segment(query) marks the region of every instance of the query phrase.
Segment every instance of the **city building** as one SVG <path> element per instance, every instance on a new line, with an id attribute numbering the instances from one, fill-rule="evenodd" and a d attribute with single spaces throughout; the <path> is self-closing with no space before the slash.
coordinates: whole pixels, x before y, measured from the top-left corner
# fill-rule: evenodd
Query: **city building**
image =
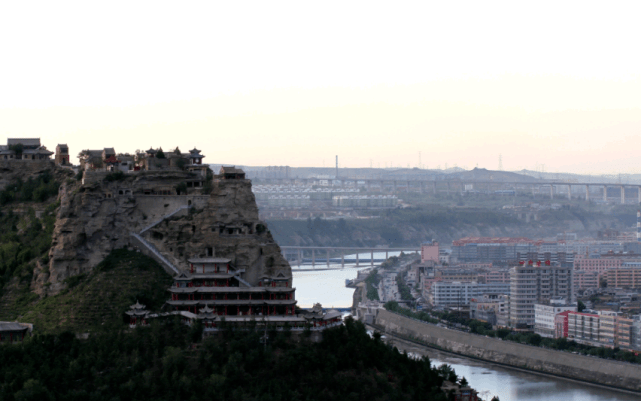
<path id="1" fill-rule="evenodd" d="M 641 350 L 641 315 L 637 315 L 633 317 L 630 329 L 630 348 L 637 350 Z"/>
<path id="2" fill-rule="evenodd" d="M 600 324 L 600 315 L 592 313 L 573 312 L 569 311 L 568 314 L 568 321 L 567 338 L 575 341 L 579 343 L 596 346 L 600 346 L 599 340 Z"/>
<path id="3" fill-rule="evenodd" d="M 619 312 L 609 311 L 600 311 L 599 328 L 599 342 L 606 346 L 613 347 L 617 347 L 625 349 L 630 349 L 630 333 L 633 322 L 632 319 Z"/>
<path id="4" fill-rule="evenodd" d="M 483 296 L 476 298 L 472 298 L 470 301 L 470 318 L 490 323 L 494 326 L 498 325 L 501 316 L 507 315 L 509 299 L 507 295 L 501 294 L 484 294 Z"/>
<path id="5" fill-rule="evenodd" d="M 557 314 L 568 311 L 576 311 L 577 307 L 576 304 L 567 304 L 566 300 L 561 298 L 553 298 L 546 302 L 535 304 L 535 317 L 534 332 L 544 337 L 553 338 L 555 337 L 556 329 L 556 325 L 555 318 Z"/>
<path id="6" fill-rule="evenodd" d="M 469 305 L 471 299 L 480 297 L 487 294 L 501 294 L 508 295 L 510 288 L 509 284 L 499 283 L 487 284 L 474 282 L 442 281 L 437 281 L 432 284 L 431 291 L 429 299 L 431 304 L 435 306 L 465 306 Z"/>
<path id="7" fill-rule="evenodd" d="M 523 255 L 534 252 L 538 252 L 538 246 L 541 241 L 534 241 L 527 238 L 501 238 L 479 237 L 467 237 L 453 242 L 452 251 L 452 257 L 455 261 L 462 262 L 512 262 L 521 260 L 520 255 Z"/>
<path id="8" fill-rule="evenodd" d="M 565 311 L 559 313 L 555 315 L 554 321 L 555 327 L 555 333 L 554 338 L 568 337 L 568 332 L 569 328 L 568 323 L 568 315 L 573 311 Z"/>
<path id="9" fill-rule="evenodd" d="M 594 254 L 585 255 L 577 254 L 574 259 L 574 269 L 579 271 L 594 272 L 600 274 L 610 269 L 621 267 L 622 260 L 621 258 L 603 257 L 604 255 L 592 253 Z"/>
<path id="10" fill-rule="evenodd" d="M 482 270 L 478 272 L 478 279 L 480 282 L 491 283 L 510 283 L 510 270 L 507 268 L 491 268 L 486 270 Z"/>
<path id="11" fill-rule="evenodd" d="M 432 261 L 439 263 L 439 243 L 435 241 L 427 242 L 421 244 L 421 262 Z"/>
<path id="12" fill-rule="evenodd" d="M 576 291 L 590 289 L 595 289 L 599 287 L 599 281 L 601 276 L 598 272 L 594 271 L 574 270 L 573 273 L 573 285 Z"/>
<path id="13" fill-rule="evenodd" d="M 609 288 L 641 288 L 641 263 L 624 263 L 624 266 L 611 269 L 606 271 L 603 276 Z"/>
<path id="14" fill-rule="evenodd" d="M 535 304 L 557 297 L 566 299 L 573 303 L 574 295 L 572 284 L 572 269 L 568 267 L 555 266 L 547 262 L 543 264 L 539 263 L 524 263 L 511 269 L 510 274 L 510 326 L 518 330 L 533 330 L 535 322 Z"/>

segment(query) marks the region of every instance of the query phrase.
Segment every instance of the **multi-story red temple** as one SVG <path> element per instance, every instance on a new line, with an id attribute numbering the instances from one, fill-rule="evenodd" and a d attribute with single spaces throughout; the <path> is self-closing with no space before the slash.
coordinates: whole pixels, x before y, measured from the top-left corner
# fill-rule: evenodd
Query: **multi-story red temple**
<path id="1" fill-rule="evenodd" d="M 281 273 L 274 278 L 263 274 L 257 286 L 253 286 L 242 278 L 243 269 L 235 269 L 229 259 L 219 258 L 201 258 L 197 259 L 189 259 L 190 271 L 182 273 L 174 277 L 174 285 L 170 288 L 171 298 L 167 303 L 175 310 L 196 313 L 203 307 L 211 308 L 215 316 L 280 316 L 295 315 L 295 289 L 291 287 L 291 277 L 286 277 Z"/>
<path id="2" fill-rule="evenodd" d="M 258 324 L 282 328 L 287 325 L 294 331 L 303 329 L 320 330 L 341 324 L 342 318 L 340 312 L 333 310 L 326 313 L 322 313 L 322 308 L 319 303 L 310 311 L 296 310 L 295 290 L 292 286 L 292 277 L 279 272 L 276 276 L 262 275 L 259 279 L 257 285 L 252 285 L 242 277 L 245 273 L 244 269 L 236 269 L 232 264 L 230 259 L 210 257 L 189 259 L 189 270 L 181 272 L 174 277 L 174 284 L 168 289 L 172 298 L 165 303 L 170 310 L 164 313 L 152 314 L 139 304 L 132 305 L 127 313 L 130 317 L 130 326 L 146 325 L 151 318 L 179 316 L 184 324 L 190 325 L 197 320 L 202 321 L 205 332 L 218 330 L 220 324 L 223 320 L 228 323 L 242 326 L 253 321 Z"/>

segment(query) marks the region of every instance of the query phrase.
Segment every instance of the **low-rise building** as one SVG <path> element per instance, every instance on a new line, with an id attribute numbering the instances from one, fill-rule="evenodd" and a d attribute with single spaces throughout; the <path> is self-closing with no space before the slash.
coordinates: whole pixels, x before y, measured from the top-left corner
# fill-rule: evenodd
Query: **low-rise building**
<path id="1" fill-rule="evenodd" d="M 576 311 L 577 307 L 576 304 L 567 304 L 566 300 L 561 298 L 553 298 L 546 302 L 535 304 L 535 317 L 534 332 L 544 337 L 553 338 L 555 337 L 556 329 L 556 325 L 555 318 L 557 314 L 567 311 Z"/>
<path id="2" fill-rule="evenodd" d="M 509 299 L 507 295 L 501 294 L 484 294 L 483 296 L 476 298 L 472 298 L 470 301 L 470 318 L 490 323 L 494 326 L 499 324 L 500 318 L 507 315 Z"/>
<path id="3" fill-rule="evenodd" d="M 600 339 L 599 335 L 600 331 L 600 317 L 598 314 L 577 312 L 568 312 L 568 339 L 573 340 L 579 343 L 598 346 L 602 344 L 598 343 Z"/>
<path id="4" fill-rule="evenodd" d="M 15 322 L 0 322 L 0 344 L 5 343 L 9 343 L 20 342 L 24 340 L 25 336 L 31 334 L 33 329 L 33 325 L 31 324 Z"/>
<path id="5" fill-rule="evenodd" d="M 498 294 L 509 295 L 509 284 L 496 283 L 488 284 L 473 282 L 445 281 L 437 281 L 432 284 L 430 298 L 430 303 L 435 306 L 465 306 L 469 305 L 471 299 L 482 296 L 486 294 Z"/>
<path id="6" fill-rule="evenodd" d="M 555 324 L 555 333 L 554 338 L 559 338 L 563 337 L 567 338 L 569 329 L 568 326 L 568 315 L 573 311 L 564 311 L 556 315 L 554 320 Z"/>

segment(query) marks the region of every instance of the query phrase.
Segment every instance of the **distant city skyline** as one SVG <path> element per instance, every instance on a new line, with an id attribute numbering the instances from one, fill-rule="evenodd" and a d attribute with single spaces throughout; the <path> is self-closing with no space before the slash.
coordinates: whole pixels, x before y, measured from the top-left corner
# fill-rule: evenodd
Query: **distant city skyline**
<path id="1" fill-rule="evenodd" d="M 460 167 L 498 169 L 500 154 L 504 171 L 542 168 L 547 172 L 590 174 L 640 173 L 641 123 L 641 60 L 634 50 L 641 28 L 636 20 L 641 10 L 639 3 L 540 2 L 528 4 L 505 2 L 429 4 L 417 3 L 325 2 L 322 6 L 295 2 L 227 4 L 195 3 L 176 5 L 148 2 L 113 2 L 104 5 L 79 2 L 42 3 L 36 8 L 20 3 L 0 5 L 0 47 L 5 61 L 0 66 L 0 137 L 39 137 L 50 150 L 60 143 L 69 143 L 72 160 L 83 149 L 114 148 L 121 153 L 158 146 L 202 149 L 208 163 L 332 167 L 337 153 L 342 167 L 419 167 L 431 168 Z"/>

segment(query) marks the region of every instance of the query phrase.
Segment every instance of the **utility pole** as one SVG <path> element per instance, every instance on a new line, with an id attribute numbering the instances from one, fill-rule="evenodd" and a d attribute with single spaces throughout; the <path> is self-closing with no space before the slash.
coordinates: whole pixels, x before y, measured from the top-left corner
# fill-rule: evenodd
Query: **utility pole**
<path id="1" fill-rule="evenodd" d="M 335 166 L 336 172 L 336 179 L 338 179 L 338 157 L 336 154 L 336 168 Z"/>

